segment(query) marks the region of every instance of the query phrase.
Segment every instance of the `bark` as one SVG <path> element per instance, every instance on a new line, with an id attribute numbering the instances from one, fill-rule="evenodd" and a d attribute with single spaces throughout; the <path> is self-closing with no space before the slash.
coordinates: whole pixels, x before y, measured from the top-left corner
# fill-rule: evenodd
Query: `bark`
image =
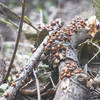
<path id="1" fill-rule="evenodd" d="M 88 89 L 86 87 L 86 83 L 88 80 L 88 79 L 87 75 L 83 73 L 78 73 L 80 74 L 74 74 L 69 78 L 65 77 L 62 81 L 59 77 L 59 81 L 58 86 L 54 100 L 87 100 Z M 73 53 L 75 56 L 72 56 L 71 54 L 71 61 L 69 57 L 68 58 L 66 61 L 61 63 L 60 62 L 59 69 L 59 73 L 61 73 L 63 69 L 68 69 L 66 67 L 66 63 L 64 62 L 68 61 L 70 60 L 72 64 L 76 65 L 77 68 L 79 68 L 78 59 L 77 61 L 73 60 L 76 59 L 74 57 L 76 56 L 77 59 L 77 55 L 74 51 Z M 78 79 L 80 77 L 82 77 L 84 80 L 85 81 L 81 83 Z M 82 84 L 83 83 L 85 84 Z"/>

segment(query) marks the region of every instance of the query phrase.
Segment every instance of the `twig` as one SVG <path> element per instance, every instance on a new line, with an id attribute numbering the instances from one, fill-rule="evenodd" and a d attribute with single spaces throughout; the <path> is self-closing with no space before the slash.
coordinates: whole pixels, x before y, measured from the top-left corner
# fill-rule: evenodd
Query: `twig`
<path id="1" fill-rule="evenodd" d="M 90 41 L 86 40 L 86 41 L 78 45 L 80 46 L 86 43 L 90 43 L 99 49 L 98 52 L 86 63 L 89 64 L 100 52 L 100 47 L 96 44 Z"/>
<path id="2" fill-rule="evenodd" d="M 87 64 L 89 64 L 100 52 L 100 47 L 96 44 L 90 41 L 87 41 L 99 49 L 97 53 L 89 60 Z"/>
<path id="3" fill-rule="evenodd" d="M 0 51 L 3 52 L 3 44 L 4 42 L 3 37 L 0 33 Z"/>
<path id="4" fill-rule="evenodd" d="M 43 17 L 43 12 L 41 8 L 40 13 L 40 23 L 42 27 L 44 26 Z"/>
<path id="5" fill-rule="evenodd" d="M 4 14 L 2 14 L 7 16 L 12 15 L 11 17 L 13 17 L 17 19 L 21 19 L 20 18 L 17 14 L 10 10 L 7 6 L 2 3 L 0 3 L 0 8 L 1 12 L 0 13 L 2 13 L 3 11 Z M 7 12 L 9 15 L 6 14 Z M 11 19 L 11 18 L 10 17 L 10 19 Z"/>
<path id="6" fill-rule="evenodd" d="M 8 18 L 8 22 L 10 22 L 13 26 L 14 27 L 18 29 L 18 25 L 9 19 Z"/>
<path id="7" fill-rule="evenodd" d="M 87 64 L 88 64 L 100 53 L 100 49 L 88 62 Z"/>
<path id="8" fill-rule="evenodd" d="M 38 32 L 40 32 L 35 26 L 34 27 L 30 21 L 28 24 L 28 22 L 24 20 L 25 24 L 26 23 Z"/>
<path id="9" fill-rule="evenodd" d="M 58 0 L 58 17 L 61 18 L 62 16 L 62 15 L 61 12 L 62 14 L 61 7 L 61 0 Z"/>
<path id="10" fill-rule="evenodd" d="M 40 91 L 39 81 L 37 77 L 36 72 L 33 67 L 33 72 L 36 82 L 37 92 L 38 96 L 38 100 L 41 100 Z"/>
<path id="11" fill-rule="evenodd" d="M 13 22 L 12 21 L 8 19 L 9 20 L 1 19 L 0 18 L 0 22 L 7 24 L 10 26 L 12 26 L 16 28 L 18 28 L 18 25 Z"/>
<path id="12" fill-rule="evenodd" d="M 0 10 L 1 10 L 1 13 L 3 11 L 4 14 L 3 14 L 4 16 L 8 16 L 8 18 L 12 20 L 12 18 L 11 18 L 13 16 L 15 18 L 20 20 L 22 18 L 19 16 L 17 14 L 10 10 L 7 6 L 1 3 L 0 3 Z M 39 32 L 39 30 L 35 26 L 33 26 L 31 22 L 28 22 L 24 20 L 24 22 L 30 26 L 34 29 Z M 8 13 L 6 14 L 6 13 Z M 4 12 L 5 12 L 5 13 Z M 7 15 L 8 14 L 8 15 Z"/>
<path id="13" fill-rule="evenodd" d="M 78 46 L 82 46 L 83 44 L 88 43 L 89 40 L 87 40 L 83 42 L 78 45 Z"/>
<path id="14" fill-rule="evenodd" d="M 88 42 L 90 43 L 96 47 L 100 50 L 100 47 L 96 44 L 90 41 Z"/>
<path id="15" fill-rule="evenodd" d="M 25 5 L 25 0 L 24 0 L 22 6 L 22 13 L 19 27 L 17 38 L 14 50 L 11 60 L 7 73 L 5 77 L 4 82 L 8 80 L 7 79 L 10 73 L 12 66 L 13 63 L 15 58 L 18 47 L 19 42 L 22 30 L 23 23 L 24 19 Z"/>
<path id="16" fill-rule="evenodd" d="M 49 77 L 51 82 L 54 89 L 56 89 L 56 87 L 51 76 Z"/>

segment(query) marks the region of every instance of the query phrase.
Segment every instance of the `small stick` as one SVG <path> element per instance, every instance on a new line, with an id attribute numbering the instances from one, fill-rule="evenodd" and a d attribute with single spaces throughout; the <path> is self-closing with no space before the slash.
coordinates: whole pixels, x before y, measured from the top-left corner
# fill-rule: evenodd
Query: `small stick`
<path id="1" fill-rule="evenodd" d="M 90 43 L 99 49 L 97 53 L 89 60 L 87 64 L 89 64 L 100 52 L 100 47 L 96 44 L 92 42 L 89 41 L 89 43 Z"/>
<path id="2" fill-rule="evenodd" d="M 87 64 L 88 64 L 100 53 L 100 49 L 88 62 Z"/>
<path id="3" fill-rule="evenodd" d="M 22 6 L 23 4 L 22 9 L 22 13 L 19 27 L 17 38 L 14 50 L 11 60 L 10 65 L 9 65 L 7 73 L 4 79 L 4 82 L 6 82 L 10 73 L 12 66 L 13 63 L 15 58 L 18 47 L 19 42 L 22 30 L 24 18 L 25 6 L 25 0 L 24 0 Z"/>
<path id="4" fill-rule="evenodd" d="M 40 91 L 39 81 L 37 77 L 36 72 L 33 67 L 33 72 L 36 82 L 37 92 L 38 96 L 38 100 L 41 100 Z"/>
<path id="5" fill-rule="evenodd" d="M 54 89 L 56 89 L 56 87 L 51 76 L 49 77 L 51 82 Z"/>

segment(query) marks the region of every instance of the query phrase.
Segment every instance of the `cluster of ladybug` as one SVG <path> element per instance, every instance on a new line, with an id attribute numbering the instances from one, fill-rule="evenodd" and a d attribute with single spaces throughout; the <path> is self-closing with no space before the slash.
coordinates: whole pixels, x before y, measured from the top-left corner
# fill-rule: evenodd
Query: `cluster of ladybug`
<path id="1" fill-rule="evenodd" d="M 44 54 L 48 55 L 49 57 L 49 62 L 54 66 L 52 67 L 57 67 L 59 65 L 60 61 L 65 60 L 66 58 L 67 46 L 63 44 L 71 41 L 71 35 L 73 35 L 73 33 L 77 32 L 78 29 L 85 28 L 86 24 L 87 23 L 85 23 L 87 19 L 84 20 L 79 17 L 78 18 L 71 20 L 73 21 L 69 24 L 71 25 L 65 25 L 64 22 L 60 21 L 62 20 L 56 19 L 56 20 L 51 22 L 50 25 L 46 25 L 44 28 L 48 30 L 50 34 L 49 33 L 49 38 L 47 44 L 44 44 L 44 48 L 45 48 Z M 82 72 L 82 70 L 77 68 L 73 65 L 72 66 L 71 61 L 67 61 L 66 65 L 67 67 L 66 69 L 62 69 L 61 74 L 60 72 L 60 77 L 61 81 L 64 77 L 66 77 L 70 78 L 73 73 L 76 74 Z M 10 95 L 6 92 L 5 94 L 4 92 L 4 96 L 7 97 Z M 12 82 L 12 86 L 16 87 L 14 86 L 16 86 L 16 82 Z M 39 25 L 38 28 L 40 29 L 44 29 Z M 22 80 L 22 84 L 24 84 L 24 80 Z"/>
<path id="2" fill-rule="evenodd" d="M 44 51 L 45 53 L 43 54 L 49 55 L 49 62 L 54 66 L 52 67 L 57 67 L 61 60 L 65 60 L 66 56 L 67 48 L 67 46 L 63 44 L 67 44 L 66 43 L 71 41 L 71 36 L 75 34 L 72 33 L 75 33 L 78 29 L 85 28 L 86 24 L 86 20 L 88 19 L 84 19 L 84 20 L 79 17 L 78 18 L 71 20 L 73 21 L 69 24 L 71 25 L 65 25 L 64 22 L 58 19 L 55 19 L 57 20 L 51 22 L 50 25 L 46 25 L 44 28 L 48 30 L 50 33 L 49 38 L 47 44 L 44 45 L 45 51 Z M 40 25 L 39 28 L 41 28 Z"/>
<path id="3" fill-rule="evenodd" d="M 57 67 L 59 65 L 60 61 L 65 60 L 66 56 L 66 47 L 62 44 L 54 44 L 51 48 L 50 53 L 49 60 L 53 66 L 53 68 Z"/>
<path id="4" fill-rule="evenodd" d="M 67 46 L 65 45 L 63 45 L 71 41 L 71 36 L 75 34 L 72 34 L 78 31 L 77 30 L 84 28 L 85 28 L 87 19 L 84 19 L 83 21 L 83 19 L 79 17 L 77 18 L 72 20 L 70 24 L 71 25 L 65 25 L 64 22 L 63 22 L 60 20 L 56 19 L 56 20 L 51 22 L 50 25 L 46 25 L 45 28 L 46 29 L 51 33 L 49 37 L 48 41 L 46 45 L 44 45 L 45 50 L 44 53 L 46 55 L 48 55 L 49 59 L 49 63 L 52 64 L 53 68 L 58 67 L 60 62 L 63 60 L 63 62 L 66 58 Z M 76 74 L 82 72 L 82 70 L 75 67 L 76 66 L 71 65 L 71 61 L 69 61 L 66 63 L 67 69 L 63 69 L 61 72 L 60 77 L 61 81 L 64 77 L 69 77 L 67 78 L 71 77 L 72 74 Z"/>
<path id="5" fill-rule="evenodd" d="M 61 81 L 64 77 L 70 78 L 73 74 L 77 74 L 82 72 L 82 69 L 77 68 L 74 63 L 73 65 L 69 59 L 66 63 L 66 68 L 62 69 L 61 74 L 60 72 L 60 77 Z"/>

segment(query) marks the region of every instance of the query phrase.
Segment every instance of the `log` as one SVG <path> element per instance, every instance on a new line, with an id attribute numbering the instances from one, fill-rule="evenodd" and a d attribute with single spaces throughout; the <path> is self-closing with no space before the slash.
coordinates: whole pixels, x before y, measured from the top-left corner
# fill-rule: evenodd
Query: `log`
<path id="1" fill-rule="evenodd" d="M 79 62 L 77 57 L 77 53 L 74 47 L 75 45 L 76 47 L 75 41 L 74 41 L 74 45 L 72 44 L 73 42 L 69 41 L 66 41 L 65 43 L 58 40 L 57 40 L 50 45 L 52 46 L 47 48 L 49 49 L 46 51 L 50 51 L 50 52 L 46 54 L 46 53 L 44 54 L 48 55 L 46 59 L 50 60 L 47 62 L 51 62 L 51 65 L 53 68 L 58 67 L 59 71 L 59 80 L 58 87 L 56 93 L 56 94 L 53 100 L 87 100 L 87 96 L 88 90 L 86 87 L 86 84 L 89 79 L 89 78 L 86 73 L 84 73 L 79 65 Z M 63 47 L 60 47 L 60 49 L 63 48 L 64 50 L 61 50 L 59 51 L 57 47 L 59 46 L 59 45 Z M 55 52 L 56 50 L 55 54 L 52 50 L 53 50 L 53 47 L 55 47 Z M 65 49 L 65 53 L 67 54 L 63 55 L 63 53 Z M 84 33 L 83 33 L 84 35 L 87 31 Z M 50 42 L 48 42 L 47 47 L 49 43 Z M 48 54 L 50 54 L 51 51 L 51 55 Z M 64 56 L 62 57 L 61 55 L 62 55 Z M 81 78 L 82 80 L 79 79 Z M 45 47 L 46 49 L 46 46 Z M 49 59 L 48 57 L 49 56 Z"/>
<path id="2" fill-rule="evenodd" d="M 85 20 L 80 19 L 82 18 L 77 18 L 77 20 L 72 21 L 71 24 L 66 27 L 64 26 L 61 27 L 59 31 L 59 27 L 57 31 L 57 32 L 54 33 L 52 37 L 50 37 L 48 42 L 46 46 L 45 45 L 45 50 L 44 54 L 48 57 L 43 60 L 48 60 L 47 63 L 50 62 L 50 65 L 54 68 L 58 68 L 59 70 L 59 80 L 58 87 L 56 93 L 56 94 L 53 100 L 87 100 L 88 96 L 87 95 L 89 90 L 87 86 L 87 83 L 89 79 L 90 81 L 90 76 L 82 70 L 79 64 L 78 58 L 77 57 L 77 53 L 75 49 L 76 46 L 87 38 L 89 34 L 88 34 L 89 31 L 92 32 L 90 35 L 94 37 L 95 33 L 96 34 L 95 30 L 96 26 L 96 22 L 95 24 L 93 23 L 92 22 L 94 22 L 97 20 L 94 18 L 91 20 L 92 25 L 93 24 L 93 27 L 89 27 L 89 29 L 87 32 L 86 26 L 87 28 L 89 24 L 90 23 Z M 77 25 L 77 23 L 78 22 L 81 24 Z M 74 29 L 75 27 L 75 31 Z"/>
<path id="3" fill-rule="evenodd" d="M 75 55 L 77 58 L 77 53 L 73 52 L 74 56 L 72 55 L 72 51 L 71 53 L 71 60 L 68 56 L 68 60 L 67 58 L 64 62 L 61 62 L 59 66 L 58 65 L 60 75 L 58 86 L 56 93 L 56 94 L 53 100 L 87 100 L 88 88 L 87 90 L 86 84 L 89 79 L 89 78 L 86 73 L 83 73 L 82 70 L 79 69 L 80 67 L 77 59 L 77 61 L 74 60 Z M 77 68 L 71 73 L 69 74 L 71 74 L 68 78 L 68 76 L 63 78 L 62 80 L 61 74 L 63 70 L 68 71 L 68 68 L 66 66 L 66 62 L 70 62 L 69 61 L 71 62 L 71 67 L 69 68 L 73 68 L 73 66 Z"/>

